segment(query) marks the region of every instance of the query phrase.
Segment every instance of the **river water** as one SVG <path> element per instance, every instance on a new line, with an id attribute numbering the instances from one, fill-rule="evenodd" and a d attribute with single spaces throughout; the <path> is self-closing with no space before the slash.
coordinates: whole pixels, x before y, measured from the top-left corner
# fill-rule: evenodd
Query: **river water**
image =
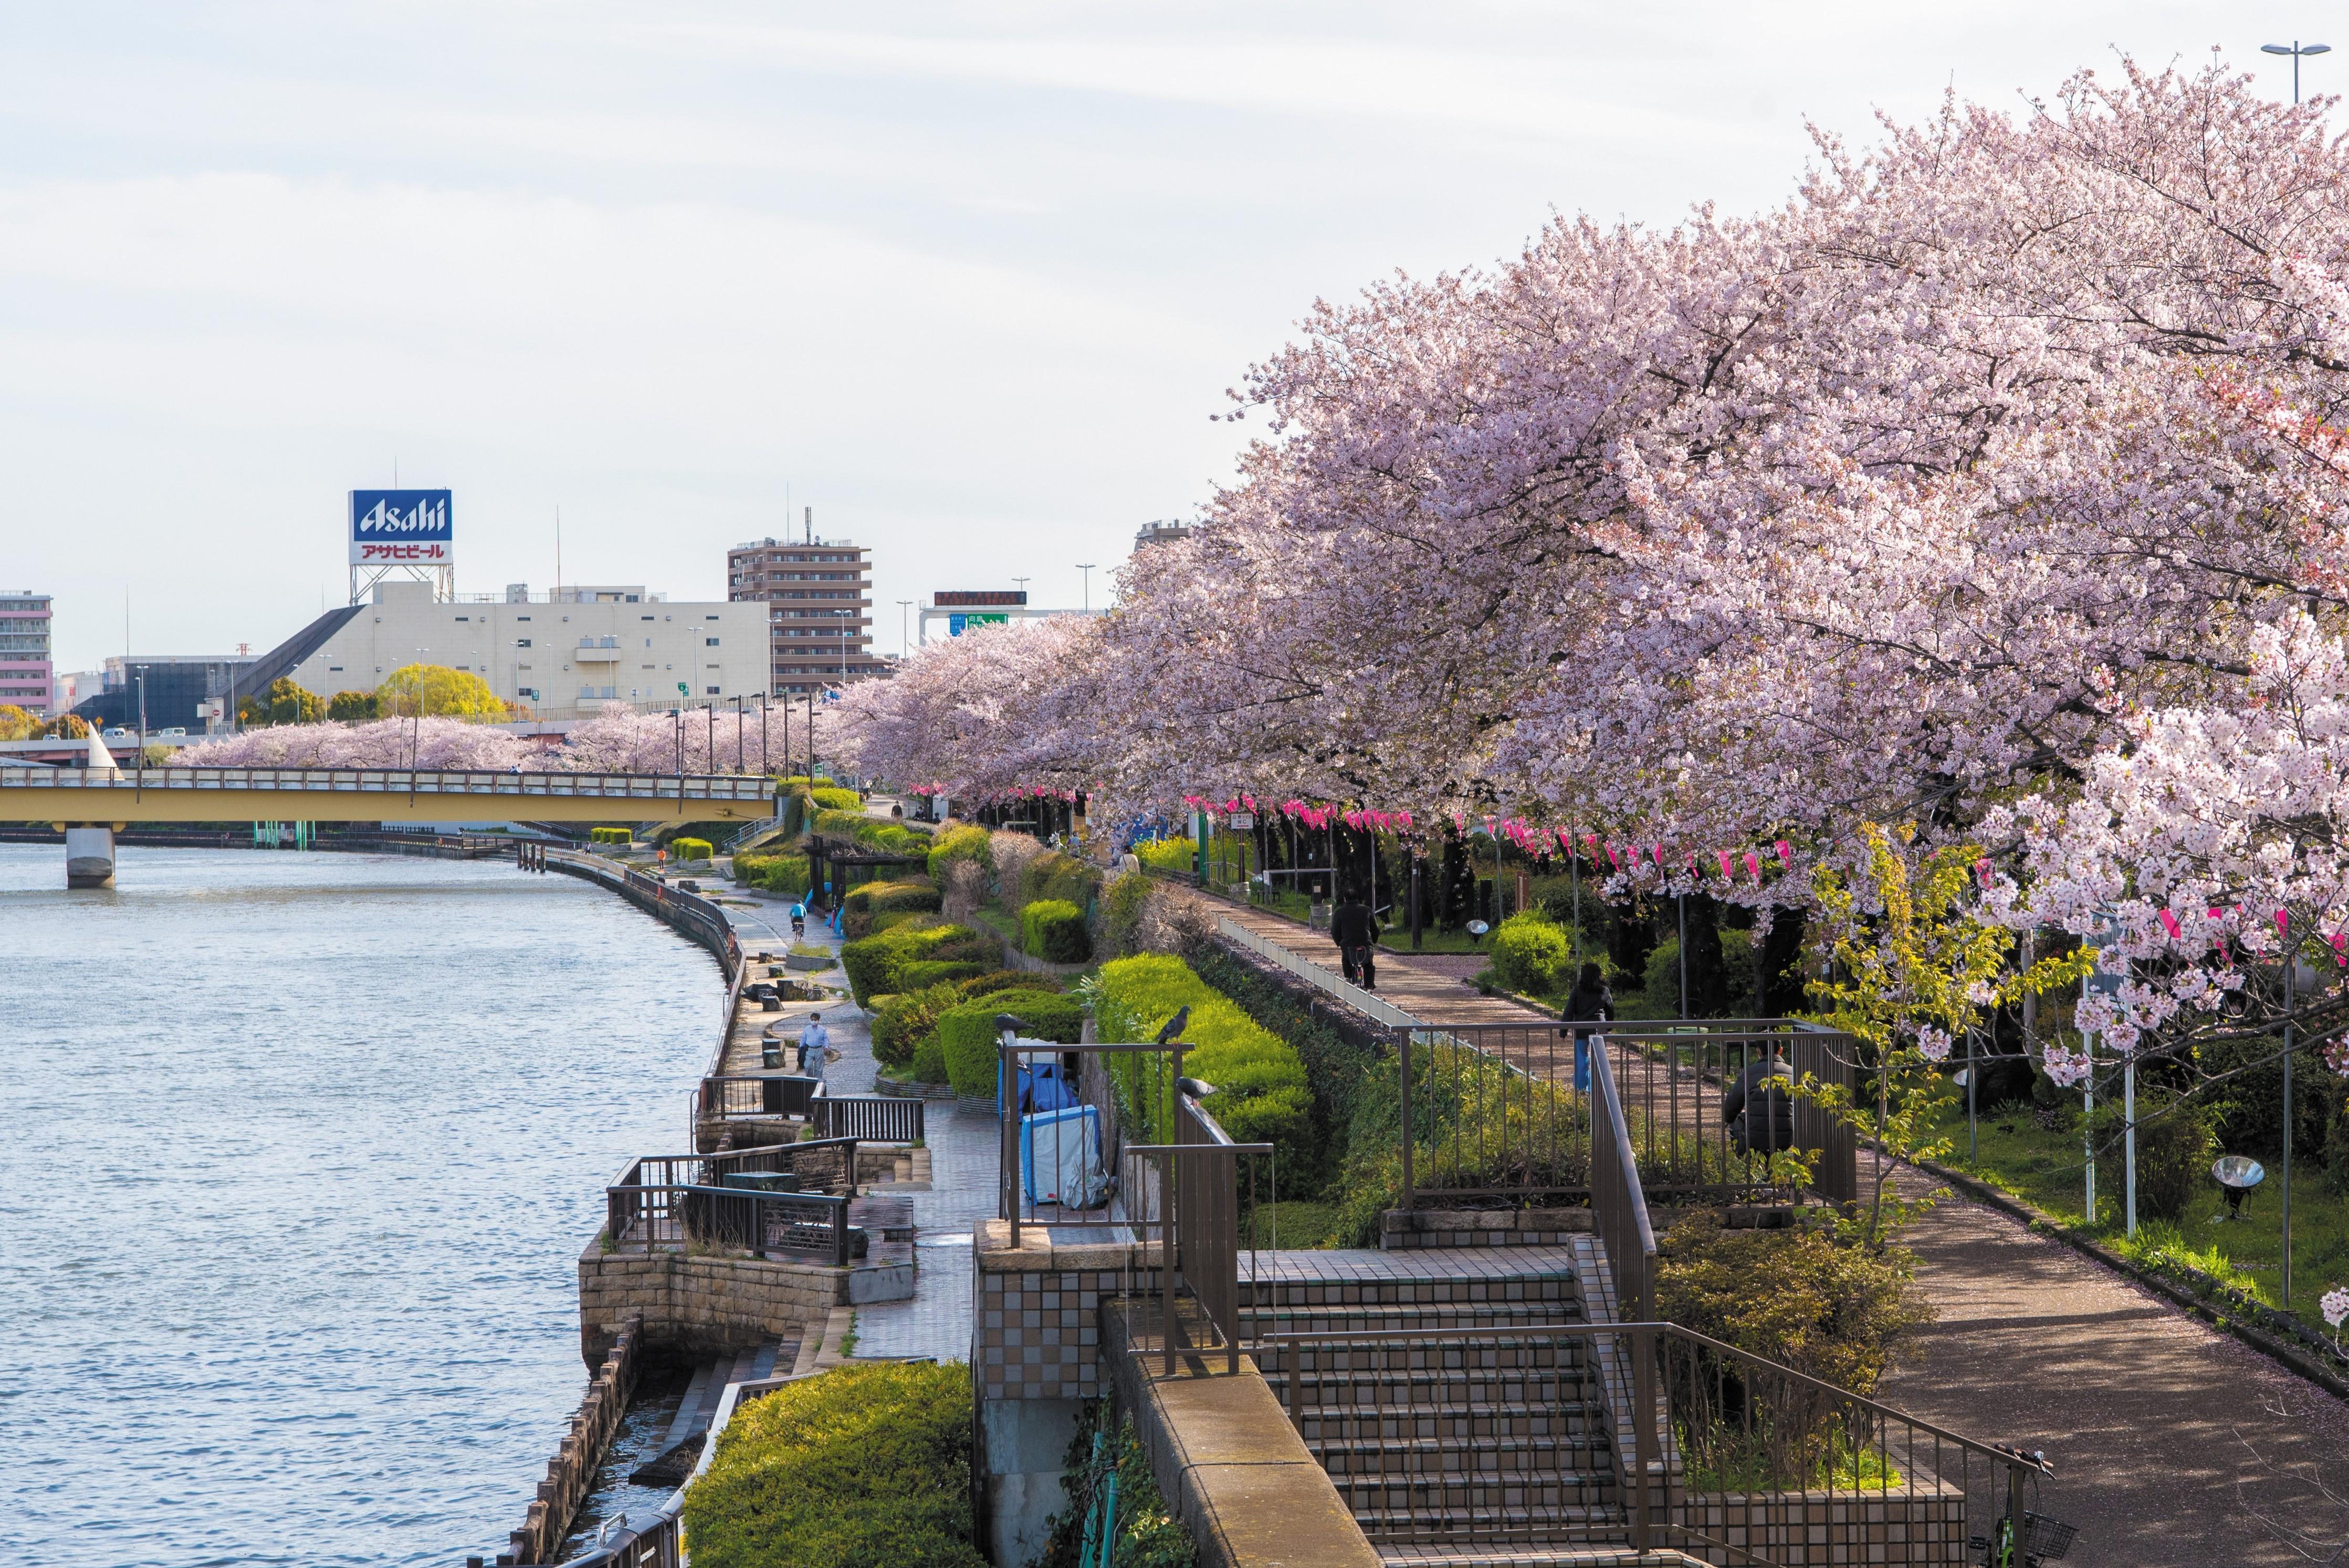
<path id="1" fill-rule="evenodd" d="M 115 891 L 65 892 L 61 847 L 0 845 L 0 1466 L 11 1560 L 59 1568 L 189 1568 L 207 1564 L 460 1564 L 469 1551 L 492 1554 L 519 1521 L 585 1386 L 577 1337 L 575 1258 L 602 1223 L 602 1188 L 626 1157 L 682 1146 L 688 1091 L 716 1035 L 722 985 L 709 955 L 592 883 L 499 865 L 342 854 L 126 848 Z"/>

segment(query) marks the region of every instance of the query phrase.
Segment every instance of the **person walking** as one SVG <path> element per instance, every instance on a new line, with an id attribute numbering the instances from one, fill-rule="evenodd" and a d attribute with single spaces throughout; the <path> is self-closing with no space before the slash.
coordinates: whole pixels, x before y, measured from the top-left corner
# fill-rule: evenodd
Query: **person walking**
<path id="1" fill-rule="evenodd" d="M 799 1045 L 800 1075 L 816 1079 L 820 1084 L 824 1081 L 829 1057 L 833 1054 L 828 1031 L 823 1023 L 820 1012 L 810 1012 L 808 1026 L 803 1029 Z"/>
<path id="2" fill-rule="evenodd" d="M 1764 1055 L 1753 1060 L 1723 1093 L 1723 1113 L 1733 1149 L 1740 1154 L 1764 1154 L 1793 1149 L 1794 1141 L 1791 1074 L 1782 1054 L 1782 1045 L 1774 1038 Z"/>
<path id="3" fill-rule="evenodd" d="M 1364 902 L 1350 901 L 1336 907 L 1331 917 L 1331 935 L 1340 951 L 1345 979 L 1368 990 L 1375 990 L 1374 947 L 1381 930 L 1373 911 Z"/>
<path id="4" fill-rule="evenodd" d="M 1611 992 L 1604 982 L 1602 967 L 1596 962 L 1586 962 L 1568 998 L 1564 1016 L 1578 1023 L 1613 1021 L 1616 1016 Z M 1591 1080 L 1588 1039 L 1596 1030 L 1579 1026 L 1573 1030 L 1575 1044 L 1574 1082 L 1577 1092 L 1588 1094 Z"/>

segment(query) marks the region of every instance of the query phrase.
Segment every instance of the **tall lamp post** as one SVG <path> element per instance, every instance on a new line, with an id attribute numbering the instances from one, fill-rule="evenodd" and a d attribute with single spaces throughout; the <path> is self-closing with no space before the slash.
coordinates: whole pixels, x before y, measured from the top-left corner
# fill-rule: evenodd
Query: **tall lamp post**
<path id="1" fill-rule="evenodd" d="M 1077 563 L 1079 569 L 1083 574 L 1083 607 L 1089 614 L 1090 604 L 1090 573 L 1094 567 L 1095 563 Z"/>
<path id="2" fill-rule="evenodd" d="M 897 601 L 901 608 L 901 658 L 907 655 L 909 645 L 909 634 L 907 628 L 909 622 L 909 612 L 914 601 Z"/>
<path id="3" fill-rule="evenodd" d="M 760 705 L 761 718 L 761 775 L 770 774 L 768 760 L 768 693 L 763 691 L 753 695 Z"/>
<path id="4" fill-rule="evenodd" d="M 2290 57 L 2292 61 L 2293 90 L 2293 102 L 2297 106 L 2301 99 L 2300 63 L 2302 58 L 2330 52 L 2330 46 L 2322 44 L 2302 45 L 2295 39 L 2291 46 L 2272 44 L 2261 46 L 2261 51 L 2271 55 Z"/>

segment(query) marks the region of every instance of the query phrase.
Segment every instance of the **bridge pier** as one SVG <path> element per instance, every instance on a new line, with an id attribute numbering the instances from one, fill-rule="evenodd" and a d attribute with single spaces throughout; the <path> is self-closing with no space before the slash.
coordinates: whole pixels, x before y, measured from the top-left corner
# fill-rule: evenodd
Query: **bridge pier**
<path id="1" fill-rule="evenodd" d="M 110 888 L 115 885 L 116 851 L 113 829 L 104 825 L 77 825 L 65 828 L 67 884 L 69 889 Z"/>

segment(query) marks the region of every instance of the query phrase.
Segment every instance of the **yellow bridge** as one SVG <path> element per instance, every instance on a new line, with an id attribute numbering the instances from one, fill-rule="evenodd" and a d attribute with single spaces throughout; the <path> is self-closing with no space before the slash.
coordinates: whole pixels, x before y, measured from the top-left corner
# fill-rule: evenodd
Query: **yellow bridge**
<path id="1" fill-rule="evenodd" d="M 388 822 L 508 821 L 685 822 L 764 818 L 774 809 L 772 782 L 761 776 L 614 774 L 368 769 L 93 768 L 0 767 L 0 821 L 47 822 L 67 834 L 68 885 L 104 885 L 112 879 L 113 833 L 129 822 L 364 820 Z"/>

